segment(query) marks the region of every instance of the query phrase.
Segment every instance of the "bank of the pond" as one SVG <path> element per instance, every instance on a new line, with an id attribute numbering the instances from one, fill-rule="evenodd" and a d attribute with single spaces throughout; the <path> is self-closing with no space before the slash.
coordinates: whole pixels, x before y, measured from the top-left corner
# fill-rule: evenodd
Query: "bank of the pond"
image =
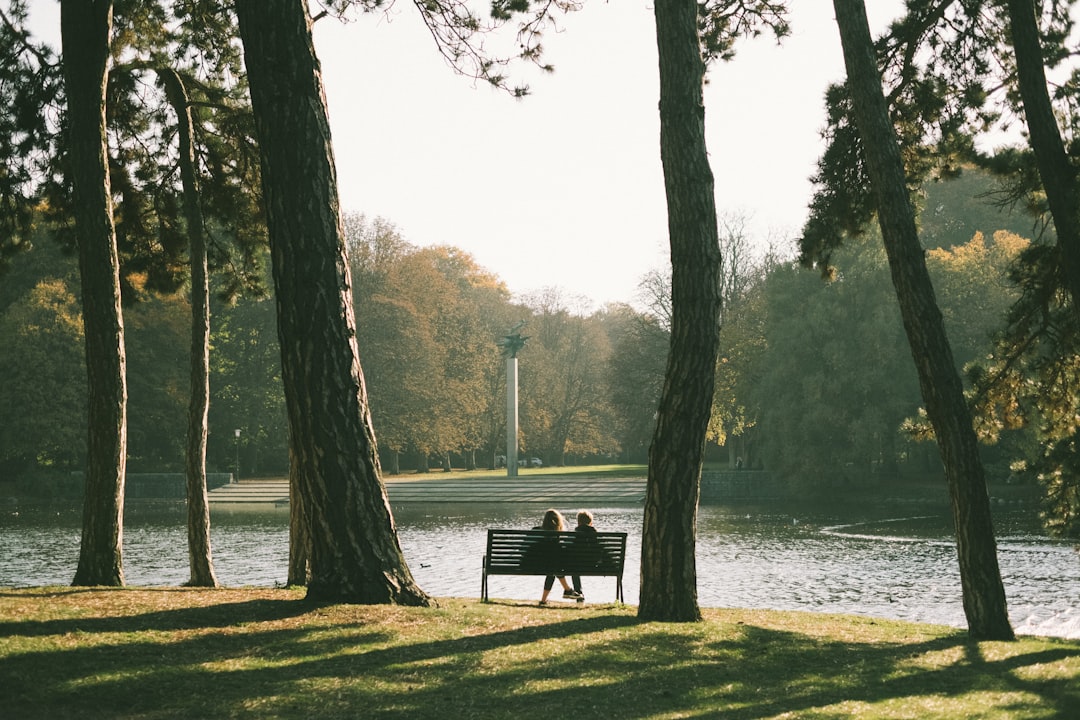
<path id="1" fill-rule="evenodd" d="M 699 605 L 709 608 L 761 608 L 849 614 L 965 627 L 955 547 L 947 507 L 814 508 L 807 504 L 772 505 L 702 506 L 698 519 L 697 564 Z M 439 597 L 480 597 L 482 560 L 487 528 L 522 528 L 537 525 L 545 505 L 529 504 L 402 503 L 395 508 L 399 539 L 415 579 L 428 592 Z M 995 513 L 999 556 L 1011 620 L 1018 634 L 1080 638 L 1080 609 L 1077 605 L 1080 559 L 1072 546 L 1036 534 L 1038 519 L 1029 511 L 1009 510 Z M 79 550 L 81 516 L 77 508 L 24 510 L 16 517 L 0 515 L 0 588 L 64 585 L 74 577 Z M 219 582 L 228 587 L 275 587 L 285 580 L 288 551 L 288 510 L 213 514 L 212 522 L 213 557 Z M 189 577 L 184 512 L 137 511 L 133 506 L 124 521 L 124 570 L 129 586 L 181 586 Z M 597 528 L 628 533 L 625 598 L 632 606 L 638 602 L 642 509 L 637 507 L 593 508 Z M 536 602 L 540 597 L 542 579 L 526 576 L 497 576 L 489 581 L 492 596 Z M 615 599 L 616 582 L 611 578 L 586 578 L 587 603 L 609 603 Z M 556 505 L 570 515 L 576 506 Z"/>
<path id="2" fill-rule="evenodd" d="M 957 629 L 849 616 L 750 610 L 707 610 L 702 623 L 641 623 L 626 605 L 544 607 L 510 601 L 483 604 L 471 599 L 438 599 L 438 609 L 309 604 L 293 589 L 202 590 L 175 588 L 129 590 L 41 588 L 0 592 L 0 687 L 4 687 L 3 716 L 15 718 L 343 718 L 372 717 L 401 719 L 586 717 L 623 718 L 722 717 L 999 718 L 1065 718 L 1080 707 L 1080 642 L 1032 638 L 1011 642 L 971 642 Z"/>

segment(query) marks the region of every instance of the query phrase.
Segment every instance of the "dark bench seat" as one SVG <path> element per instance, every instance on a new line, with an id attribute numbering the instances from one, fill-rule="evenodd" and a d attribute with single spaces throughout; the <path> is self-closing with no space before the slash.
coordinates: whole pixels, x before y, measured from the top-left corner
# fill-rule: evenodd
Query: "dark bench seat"
<path id="1" fill-rule="evenodd" d="M 573 531 L 488 529 L 486 552 L 483 559 L 482 590 L 482 601 L 488 601 L 488 575 L 614 576 L 616 580 L 616 597 L 619 602 L 623 602 L 622 578 L 624 569 L 627 534 L 618 532 L 597 532 L 594 541 L 582 539 Z"/>

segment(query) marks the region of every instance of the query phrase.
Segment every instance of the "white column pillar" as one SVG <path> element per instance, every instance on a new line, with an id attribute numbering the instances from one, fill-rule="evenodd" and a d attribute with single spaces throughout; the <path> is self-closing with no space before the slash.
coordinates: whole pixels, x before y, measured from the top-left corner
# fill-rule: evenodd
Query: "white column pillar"
<path id="1" fill-rule="evenodd" d="M 506 359 L 506 382 L 507 386 L 506 397 L 507 427 L 506 444 L 507 477 L 517 477 L 518 473 L 518 405 L 517 394 L 518 378 L 517 361 L 516 357 L 511 356 Z"/>

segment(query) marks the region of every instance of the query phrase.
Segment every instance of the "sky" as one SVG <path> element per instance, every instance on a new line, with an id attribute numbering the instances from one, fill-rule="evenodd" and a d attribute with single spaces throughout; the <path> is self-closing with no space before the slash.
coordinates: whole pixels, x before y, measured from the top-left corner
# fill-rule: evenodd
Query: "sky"
<path id="1" fill-rule="evenodd" d="M 446 244 L 465 250 L 519 295 L 555 286 L 569 298 L 586 298 L 594 308 L 609 302 L 632 302 L 642 276 L 668 265 L 665 197 L 659 150 L 658 75 L 653 10 L 647 0 L 589 0 L 581 11 L 566 15 L 543 43 L 555 73 L 538 77 L 522 72 L 533 93 L 520 101 L 454 73 L 437 52 L 412 3 L 398 2 L 388 15 L 369 15 L 345 25 L 330 17 L 315 23 L 316 51 L 322 61 L 343 209 L 391 220 L 407 241 L 420 246 Z M 706 128 L 719 214 L 745 217 L 748 235 L 759 245 L 795 237 L 801 229 L 812 190 L 809 180 L 822 147 L 825 87 L 843 79 L 843 61 L 830 0 L 801 0 L 793 3 L 793 34 L 780 46 L 768 35 L 740 42 L 734 62 L 713 64 L 706 89 Z M 899 12 L 899 0 L 869 2 L 872 26 L 881 27 Z"/>
<path id="2" fill-rule="evenodd" d="M 652 5 L 646 0 L 587 0 L 582 10 L 565 16 L 544 41 L 545 57 L 556 69 L 546 76 L 522 68 L 510 77 L 529 82 L 532 95 L 520 100 L 454 73 L 437 51 L 412 2 L 399 0 L 387 12 L 360 16 L 348 24 L 329 17 L 315 23 L 315 44 L 323 69 L 342 209 L 392 221 L 406 241 L 418 246 L 451 245 L 470 253 L 478 264 L 498 276 L 517 297 L 556 287 L 575 309 L 589 310 L 610 302 L 633 302 L 643 275 L 668 266 L 665 198 L 659 149 L 658 74 Z M 809 180 L 822 147 L 825 87 L 843 79 L 843 61 L 830 0 L 792 1 L 792 34 L 779 45 L 769 36 L 740 41 L 734 61 L 712 65 L 705 91 L 707 144 L 715 179 L 718 213 L 744 219 L 747 234 L 760 247 L 794 238 L 802 227 L 812 190 Z M 58 43 L 58 3 L 35 0 L 33 21 Z M 880 29 L 900 11 L 901 0 L 868 1 L 871 26 Z M 514 28 L 508 26 L 489 43 L 512 42 Z"/>

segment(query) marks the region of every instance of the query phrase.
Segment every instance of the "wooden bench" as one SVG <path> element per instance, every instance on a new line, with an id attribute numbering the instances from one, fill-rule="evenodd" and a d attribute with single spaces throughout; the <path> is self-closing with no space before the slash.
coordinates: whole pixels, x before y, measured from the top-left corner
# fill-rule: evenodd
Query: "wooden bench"
<path id="1" fill-rule="evenodd" d="M 482 601 L 488 601 L 488 575 L 614 576 L 616 580 L 616 597 L 619 602 L 623 602 L 622 578 L 624 569 L 627 533 L 617 532 L 596 532 L 595 541 L 581 539 L 572 531 L 489 529 L 482 573 Z"/>

